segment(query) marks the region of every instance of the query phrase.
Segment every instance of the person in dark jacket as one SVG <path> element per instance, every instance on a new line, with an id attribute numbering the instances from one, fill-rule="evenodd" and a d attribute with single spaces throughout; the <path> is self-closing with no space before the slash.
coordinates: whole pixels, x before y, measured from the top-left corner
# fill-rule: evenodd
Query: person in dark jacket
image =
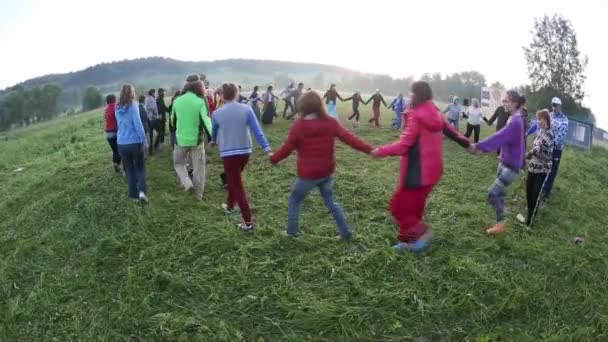
<path id="1" fill-rule="evenodd" d="M 401 170 L 397 189 L 391 200 L 390 208 L 394 218 L 399 225 L 399 243 L 392 247 L 397 250 L 421 251 L 427 247 L 431 236 L 429 228 L 422 221 L 428 196 L 441 178 L 443 173 L 443 145 L 442 140 L 444 135 L 458 143 L 461 147 L 470 148 L 470 142 L 455 129 L 442 115 L 432 101 L 432 92 L 428 83 L 419 80 L 412 85 L 411 108 L 405 115 L 406 125 L 399 141 L 383 146 L 372 151 L 372 155 L 377 158 L 381 158 L 389 156 L 401 156 Z"/>
<path id="2" fill-rule="evenodd" d="M 158 95 L 156 100 L 157 104 L 158 111 L 161 118 L 160 121 L 160 129 L 157 137 L 155 143 L 155 148 L 158 148 L 159 146 L 164 144 L 164 141 L 166 129 L 167 116 L 170 112 L 170 110 L 167 106 L 164 99 L 165 94 L 165 90 L 163 88 L 159 88 L 157 92 Z"/>
<path id="3" fill-rule="evenodd" d="M 510 116 L 510 113 L 506 111 L 505 107 L 506 101 L 507 100 L 503 98 L 502 105 L 497 108 L 494 113 L 490 119 L 488 119 L 484 117 L 483 119 L 490 127 L 496 120 L 496 131 L 498 131 L 503 128 L 506 124 Z"/>
<path id="4" fill-rule="evenodd" d="M 359 127 L 359 123 L 360 117 L 359 107 L 361 103 L 365 103 L 360 93 L 360 91 L 356 91 L 353 95 L 343 100 L 344 102 L 353 100 L 352 101 L 352 108 L 353 112 L 348 118 L 349 122 L 350 121 L 354 119 L 353 125 L 355 129 Z"/>
<path id="5" fill-rule="evenodd" d="M 172 148 L 175 147 L 176 141 L 176 128 L 172 125 L 172 121 L 170 120 L 169 119 L 169 123 L 170 139 Z M 168 113 L 172 112 L 173 105 L 175 100 L 181 95 L 181 91 L 177 90 L 174 94 L 171 100 L 171 102 L 168 108 Z"/>

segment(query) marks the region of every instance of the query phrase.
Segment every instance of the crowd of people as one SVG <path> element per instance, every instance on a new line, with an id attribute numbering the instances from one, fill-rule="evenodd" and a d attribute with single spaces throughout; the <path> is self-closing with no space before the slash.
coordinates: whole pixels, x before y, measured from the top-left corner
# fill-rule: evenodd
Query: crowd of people
<path id="1" fill-rule="evenodd" d="M 557 97 L 552 100 L 552 110 L 539 110 L 531 126 L 528 121 L 525 98 L 515 91 L 510 90 L 490 120 L 485 117 L 478 100 L 472 99 L 471 106 L 465 109 L 456 96 L 443 112 L 434 104 L 432 91 L 428 83 L 420 81 L 414 83 L 407 98 L 400 93 L 388 106 L 379 90 L 365 102 L 359 91 L 344 100 L 332 84 L 323 96 L 300 83 L 296 86 L 291 84 L 277 97 L 271 85 L 261 96 L 257 85 L 248 97 L 240 93 L 240 87 L 230 83 L 213 90 L 204 78 L 195 74 L 187 77 L 184 87 L 175 93 L 167 107 L 164 97 L 165 89 L 152 89 L 137 102 L 134 88 L 127 84 L 122 87 L 119 97 L 108 95 L 105 113 L 106 137 L 111 148 L 114 171 L 126 173 L 130 199 L 144 203 L 148 202 L 145 171 L 145 157 L 163 147 L 167 122 L 173 149 L 173 166 L 181 187 L 199 200 L 203 200 L 206 178 L 205 142 L 217 147 L 224 166 L 221 178 L 227 191 L 227 201 L 222 206 L 225 215 L 239 214 L 243 217 L 239 228 L 245 232 L 255 231 L 255 224 L 242 176 L 252 153 L 252 134 L 273 164 L 277 164 L 295 151 L 297 155 L 297 177 L 289 199 L 286 235 L 293 237 L 300 235 L 299 218 L 300 207 L 310 191 L 317 187 L 337 224 L 337 239 L 348 240 L 354 238 L 354 231 L 348 224 L 344 210 L 334 198 L 335 140 L 339 139 L 354 149 L 379 159 L 390 156 L 401 156 L 401 168 L 396 189 L 390 201 L 390 210 L 399 227 L 398 242 L 393 248 L 400 250 L 421 251 L 428 246 L 432 232 L 423 220 L 427 198 L 443 175 L 443 138 L 447 137 L 473 154 L 499 152 L 499 162 L 495 179 L 488 191 L 488 202 L 496 210 L 496 223 L 485 231 L 489 234 L 505 233 L 505 210 L 507 190 L 518 178 L 527 165 L 527 191 L 528 213 L 524 224 L 531 226 L 542 201 L 548 199 L 558 170 L 568 126 L 567 116 L 561 112 L 561 101 Z M 373 147 L 343 126 L 338 118 L 336 100 L 352 101 L 352 114 L 348 117 L 357 127 L 360 118 L 359 105 L 372 102 L 373 117 L 368 122 L 378 128 L 381 104 L 395 112 L 393 127 L 403 131 L 398 141 L 379 147 Z M 285 142 L 274 154 L 260 124 L 270 124 L 277 115 L 277 101 L 284 100 L 283 118 L 300 117 L 292 123 Z M 497 121 L 496 133 L 480 141 L 480 127 L 482 119 L 490 125 Z M 459 131 L 459 122 L 464 116 L 468 121 L 465 135 Z M 531 148 L 527 150 L 527 135 L 537 133 Z M 468 141 L 473 133 L 473 142 Z"/>

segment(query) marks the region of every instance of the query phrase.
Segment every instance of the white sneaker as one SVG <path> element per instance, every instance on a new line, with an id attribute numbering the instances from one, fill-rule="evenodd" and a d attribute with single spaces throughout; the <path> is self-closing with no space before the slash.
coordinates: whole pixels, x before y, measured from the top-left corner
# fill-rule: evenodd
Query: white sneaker
<path id="1" fill-rule="evenodd" d="M 521 214 L 518 214 L 516 217 L 519 222 L 521 223 L 525 223 L 526 221 L 525 217 Z"/>
<path id="2" fill-rule="evenodd" d="M 147 203 L 149 202 L 147 197 L 145 193 L 144 192 L 140 192 L 139 195 L 139 201 L 143 203 Z"/>

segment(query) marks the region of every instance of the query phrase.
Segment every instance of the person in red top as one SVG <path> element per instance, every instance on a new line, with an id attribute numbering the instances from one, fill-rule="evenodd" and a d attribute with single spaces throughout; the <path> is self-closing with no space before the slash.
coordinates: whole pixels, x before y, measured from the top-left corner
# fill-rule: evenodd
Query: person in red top
<path id="1" fill-rule="evenodd" d="M 286 158 L 295 150 L 297 151 L 297 166 L 298 176 L 289 200 L 287 235 L 294 237 L 300 235 L 299 222 L 300 206 L 312 188 L 318 187 L 326 206 L 331 212 L 338 225 L 339 237 L 343 240 L 349 240 L 353 238 L 353 233 L 347 223 L 342 207 L 334 201 L 334 187 L 335 155 L 334 146 L 336 137 L 358 151 L 369 154 L 374 148 L 354 135 L 342 126 L 340 122 L 330 116 L 320 95 L 313 91 L 308 91 L 299 99 L 299 110 L 301 117 L 295 121 L 284 144 L 271 158 L 271 163 L 276 164 Z"/>
<path id="2" fill-rule="evenodd" d="M 422 221 L 427 198 L 433 188 L 441 179 L 443 172 L 443 146 L 442 139 L 444 135 L 458 143 L 462 147 L 469 148 L 470 142 L 450 125 L 443 117 L 432 101 L 432 92 L 428 83 L 419 81 L 412 84 L 411 108 L 406 114 L 406 126 L 399 141 L 376 149 L 371 153 L 377 158 L 389 156 L 401 156 L 401 171 L 398 186 L 390 202 L 390 209 L 395 220 L 400 226 L 398 239 L 402 241 L 393 247 L 398 250 L 407 250 L 418 252 L 427 247 L 431 236 L 430 230 Z"/>
<path id="3" fill-rule="evenodd" d="M 116 96 L 113 94 L 111 94 L 106 96 L 106 105 L 104 113 L 105 129 L 106 137 L 112 151 L 112 159 L 114 171 L 117 173 L 121 172 L 120 166 L 121 160 L 118 150 L 117 139 L 118 126 L 115 114 L 116 104 Z"/>

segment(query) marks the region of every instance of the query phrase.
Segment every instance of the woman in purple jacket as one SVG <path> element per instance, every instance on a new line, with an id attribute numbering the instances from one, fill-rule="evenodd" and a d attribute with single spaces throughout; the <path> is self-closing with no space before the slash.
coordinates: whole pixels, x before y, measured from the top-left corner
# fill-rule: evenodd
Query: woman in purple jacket
<path id="1" fill-rule="evenodd" d="M 500 150 L 500 162 L 498 167 L 496 179 L 489 189 L 488 198 L 489 203 L 496 211 L 497 220 L 494 226 L 486 230 L 486 233 L 491 235 L 505 232 L 505 206 L 506 190 L 517 178 L 526 163 L 524 162 L 526 146 L 525 138 L 526 126 L 522 114 L 523 106 L 527 100 L 517 92 L 512 90 L 507 92 L 505 109 L 510 113 L 510 117 L 505 127 L 499 131 L 480 142 L 470 146 L 471 152 L 480 152 L 491 153 Z"/>

